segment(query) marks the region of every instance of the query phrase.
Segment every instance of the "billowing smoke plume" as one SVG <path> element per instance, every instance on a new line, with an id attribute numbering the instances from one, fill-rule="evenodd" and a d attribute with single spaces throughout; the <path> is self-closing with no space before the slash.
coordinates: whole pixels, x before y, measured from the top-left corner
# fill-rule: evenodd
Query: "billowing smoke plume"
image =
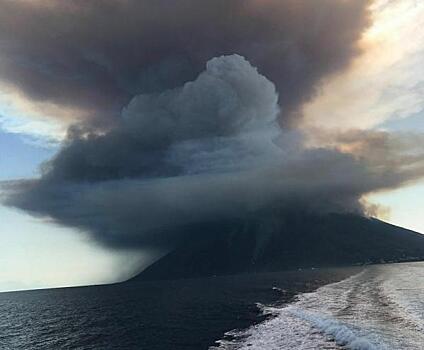
<path id="1" fill-rule="evenodd" d="M 8 183 L 5 200 L 7 204 L 90 233 L 101 244 L 117 248 L 147 247 L 170 249 L 189 226 L 222 220 L 243 219 L 264 211 L 365 212 L 359 200 L 365 193 L 397 186 L 417 178 L 424 173 L 422 152 L 407 145 L 403 147 L 392 146 L 404 140 L 382 133 L 353 132 L 340 135 L 313 135 L 320 147 L 307 147 L 302 132 L 284 125 L 293 121 L 303 103 L 312 97 L 322 78 L 348 64 L 356 52 L 357 41 L 367 22 L 367 1 L 322 0 L 318 2 L 305 0 L 255 0 L 109 1 L 29 2 L 4 0 L 0 18 L 0 79 L 12 85 L 29 98 L 84 110 L 87 117 L 70 128 L 68 138 L 59 153 L 45 165 L 40 179 Z M 18 17 L 26 26 L 10 22 Z"/>
<path id="2" fill-rule="evenodd" d="M 284 91 L 279 98 L 287 119 L 301 103 L 312 96 L 321 78 L 346 66 L 357 52 L 357 41 L 368 22 L 368 0 L 320 0 L 319 4 L 309 0 L 181 0 L 177 1 L 161 0 L 94 0 L 44 1 L 0 0 L 0 81 L 15 88 L 31 100 L 47 102 L 75 110 L 75 118 L 103 129 L 113 122 L 123 106 L 136 94 L 158 92 L 177 87 L 196 78 L 210 58 L 236 53 L 242 55 L 275 83 L 279 91 Z"/>
<path id="3" fill-rule="evenodd" d="M 72 139 L 50 163 L 45 165 L 45 172 L 39 180 L 11 184 L 8 204 L 24 209 L 36 215 L 48 216 L 61 223 L 88 231 L 101 243 L 115 247 L 153 247 L 170 248 L 188 225 L 227 219 L 243 219 L 269 208 L 322 212 L 335 211 L 361 211 L 359 200 L 363 193 L 398 184 L 406 179 L 400 166 L 384 167 L 374 166 L 364 158 L 329 149 L 304 149 L 302 137 L 295 131 L 283 131 L 276 120 L 279 114 L 278 97 L 274 85 L 239 55 L 216 57 L 207 63 L 206 68 L 195 80 L 180 87 L 162 92 L 135 96 L 123 110 L 121 118 L 112 130 L 102 135 L 75 130 Z"/>

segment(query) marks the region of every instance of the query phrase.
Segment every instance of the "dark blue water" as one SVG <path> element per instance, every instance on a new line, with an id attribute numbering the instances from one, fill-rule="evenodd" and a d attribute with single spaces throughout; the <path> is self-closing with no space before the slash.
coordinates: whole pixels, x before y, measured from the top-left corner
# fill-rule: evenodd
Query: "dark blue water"
<path id="1" fill-rule="evenodd" d="M 174 349 L 206 349 L 223 336 L 226 331 L 233 329 L 242 329 L 263 320 L 256 303 L 268 304 L 277 302 L 281 303 L 290 300 L 296 293 L 313 290 L 322 285 L 346 278 L 356 269 L 330 269 L 234 276 L 187 280 L 147 282 L 130 282 L 116 285 L 42 290 L 22 292 L 0 293 L 0 349 Z"/>

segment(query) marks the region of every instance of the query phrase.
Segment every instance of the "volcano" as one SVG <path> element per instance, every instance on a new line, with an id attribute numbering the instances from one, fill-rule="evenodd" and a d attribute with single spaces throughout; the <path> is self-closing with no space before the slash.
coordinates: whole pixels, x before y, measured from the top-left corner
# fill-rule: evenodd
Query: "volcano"
<path id="1" fill-rule="evenodd" d="M 424 235 L 375 219 L 353 214 L 334 214 L 316 215 L 293 213 L 280 216 L 258 216 L 248 219 L 205 223 L 186 228 L 186 237 L 181 244 L 137 275 L 133 280 L 145 280 L 191 278 L 244 273 L 266 272 L 304 268 L 357 265 L 379 263 L 424 260 Z"/>

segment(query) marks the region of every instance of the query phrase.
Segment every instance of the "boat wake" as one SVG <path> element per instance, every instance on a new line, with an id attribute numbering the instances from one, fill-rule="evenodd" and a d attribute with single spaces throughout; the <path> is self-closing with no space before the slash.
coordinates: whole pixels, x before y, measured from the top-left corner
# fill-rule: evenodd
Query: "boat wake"
<path id="1" fill-rule="evenodd" d="M 262 306 L 262 311 L 273 316 L 263 322 L 242 331 L 231 331 L 211 349 L 237 350 L 242 349 L 256 350 L 291 349 L 341 349 L 364 350 L 390 350 L 394 349 L 411 350 L 422 350 L 424 345 L 424 263 L 406 263 L 404 264 L 380 265 L 366 267 L 362 272 L 343 281 L 322 287 L 314 292 L 299 295 L 294 302 L 282 307 Z"/>

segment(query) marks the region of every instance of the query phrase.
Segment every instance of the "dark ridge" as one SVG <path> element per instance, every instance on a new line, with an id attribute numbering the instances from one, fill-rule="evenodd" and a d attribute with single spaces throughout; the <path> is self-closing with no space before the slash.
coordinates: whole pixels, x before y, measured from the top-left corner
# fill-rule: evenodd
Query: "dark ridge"
<path id="1" fill-rule="evenodd" d="M 270 272 L 298 268 L 340 266 L 392 262 L 424 260 L 424 235 L 374 219 L 351 214 L 333 214 L 321 215 L 293 214 L 280 217 L 257 218 L 199 225 L 187 229 L 186 239 L 177 248 L 154 263 L 132 279 L 135 280 L 175 279 L 257 272 Z"/>

